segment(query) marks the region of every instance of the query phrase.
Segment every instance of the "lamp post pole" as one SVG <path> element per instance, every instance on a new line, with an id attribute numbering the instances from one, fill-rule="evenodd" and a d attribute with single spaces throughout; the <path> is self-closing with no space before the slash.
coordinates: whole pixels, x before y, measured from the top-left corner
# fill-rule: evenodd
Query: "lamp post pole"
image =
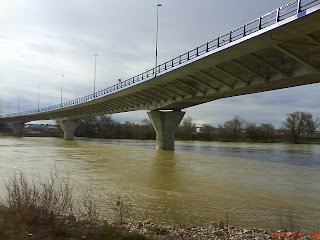
<path id="1" fill-rule="evenodd" d="M 96 58 L 98 55 L 99 54 L 95 54 L 95 66 L 94 79 L 94 100 L 96 96 L 95 97 L 96 93 L 95 87 L 96 83 Z"/>
<path id="2" fill-rule="evenodd" d="M 18 94 L 18 115 L 20 115 L 20 94 Z"/>
<path id="3" fill-rule="evenodd" d="M 155 77 L 157 74 L 157 65 L 158 49 L 158 27 L 159 23 L 158 25 L 159 19 L 159 7 L 163 5 L 159 4 L 157 4 L 157 21 L 156 25 L 157 23 L 156 27 L 157 25 L 156 30 L 156 48 L 155 53 L 156 57 L 155 62 Z"/>
<path id="4" fill-rule="evenodd" d="M 62 96 L 63 88 L 63 79 L 64 75 L 62 75 L 61 86 L 61 105 L 62 107 L 62 102 L 63 102 L 62 98 L 63 94 Z"/>
<path id="5" fill-rule="evenodd" d="M 40 112 L 40 83 L 39 81 L 38 90 L 38 112 Z"/>

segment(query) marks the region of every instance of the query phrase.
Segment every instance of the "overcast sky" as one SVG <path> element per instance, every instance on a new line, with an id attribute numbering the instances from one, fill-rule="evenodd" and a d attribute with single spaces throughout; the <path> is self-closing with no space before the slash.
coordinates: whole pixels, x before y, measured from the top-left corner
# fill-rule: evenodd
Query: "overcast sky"
<path id="1" fill-rule="evenodd" d="M 155 62 L 156 6 L 160 2 L 159 17 L 158 63 L 162 63 L 217 37 L 291 1 L 289 0 L 245 0 L 241 1 L 229 0 L 158 0 L 40 0 L 0 0 L 0 103 L 2 107 L 2 114 L 17 112 L 18 106 L 18 94 L 20 94 L 20 111 L 29 110 L 29 100 L 31 109 L 36 109 L 38 102 L 38 91 L 40 85 L 40 108 L 60 102 L 61 77 L 64 73 L 63 101 L 93 93 L 94 66 L 95 54 L 97 54 L 97 74 L 96 89 L 99 90 L 116 83 L 118 79 L 125 80 L 153 67 Z M 190 116 L 198 124 L 209 123 L 216 126 L 238 115 L 250 122 L 263 123 L 273 123 L 277 126 L 281 125 L 287 112 L 306 111 L 320 117 L 320 83 L 306 86 L 249 95 L 219 100 L 186 109 L 186 116 Z M 148 116 L 144 110 L 130 113 L 114 114 L 114 118 L 121 121 L 140 121 Z"/>

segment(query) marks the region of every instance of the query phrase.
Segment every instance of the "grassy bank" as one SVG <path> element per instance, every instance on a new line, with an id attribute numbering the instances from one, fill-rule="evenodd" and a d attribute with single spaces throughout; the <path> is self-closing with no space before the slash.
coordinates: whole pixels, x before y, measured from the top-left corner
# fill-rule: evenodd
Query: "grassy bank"
<path id="1" fill-rule="evenodd" d="M 49 179 L 43 180 L 37 179 L 27 180 L 26 176 L 22 174 L 18 174 L 6 183 L 4 199 L 0 202 L 0 239 L 16 240 L 33 239 L 45 240 L 46 239 L 101 239 L 121 240 L 134 239 L 141 240 L 148 239 L 147 237 L 137 233 L 129 233 L 119 226 L 123 223 L 124 219 L 120 217 L 114 219 L 120 219 L 112 225 L 105 221 L 100 215 L 95 201 L 90 191 L 84 192 L 81 196 L 75 197 L 74 192 L 74 187 L 68 179 L 61 180 L 56 174 L 52 174 Z M 120 199 L 114 206 L 123 204 Z M 119 212 L 116 214 L 123 214 Z"/>
<path id="2" fill-rule="evenodd" d="M 225 223 L 221 221 L 212 222 L 209 226 L 202 227 L 188 226 L 175 226 L 163 224 L 153 224 L 148 220 L 137 222 L 130 221 L 131 211 L 131 205 L 128 199 L 119 195 L 115 197 L 108 199 L 110 208 L 113 212 L 112 221 L 106 221 L 100 211 L 96 200 L 91 191 L 87 190 L 80 191 L 72 184 L 68 178 L 64 178 L 55 172 L 50 175 L 47 179 L 36 177 L 27 178 L 24 174 L 20 173 L 13 176 L 5 185 L 4 197 L 0 203 L 0 239 L 11 240 L 22 240 L 29 239 L 44 240 L 55 239 L 62 240 L 66 239 L 107 240 L 114 240 L 181 239 L 270 239 L 273 233 L 271 230 L 266 230 L 254 228 L 248 229 L 236 228 L 229 225 L 228 221 Z M 288 219 L 280 219 L 280 224 L 275 229 L 280 229 L 284 232 L 299 232 L 299 226 L 295 224 L 294 220 L 290 214 Z"/>

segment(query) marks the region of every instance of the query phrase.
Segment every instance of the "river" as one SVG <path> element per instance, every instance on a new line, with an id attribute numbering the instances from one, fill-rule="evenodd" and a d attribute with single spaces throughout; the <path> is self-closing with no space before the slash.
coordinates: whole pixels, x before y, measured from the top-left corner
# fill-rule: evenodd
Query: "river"
<path id="1" fill-rule="evenodd" d="M 219 219 L 239 227 L 280 228 L 280 222 L 291 215 L 295 223 L 299 225 L 303 231 L 318 231 L 320 220 L 320 145 L 266 144 L 203 142 L 194 141 L 182 142 L 176 141 L 176 151 L 155 151 L 155 141 L 78 139 L 70 141 L 54 138 L 24 138 L 0 137 L 0 186 L 2 190 L 5 181 L 12 176 L 14 172 L 21 171 L 30 176 L 36 173 L 47 177 L 53 168 L 69 176 L 77 185 L 90 188 L 100 200 L 102 208 L 107 208 L 108 197 L 117 194 L 128 196 L 137 220 L 149 219 L 154 222 L 160 223 L 204 225 Z"/>

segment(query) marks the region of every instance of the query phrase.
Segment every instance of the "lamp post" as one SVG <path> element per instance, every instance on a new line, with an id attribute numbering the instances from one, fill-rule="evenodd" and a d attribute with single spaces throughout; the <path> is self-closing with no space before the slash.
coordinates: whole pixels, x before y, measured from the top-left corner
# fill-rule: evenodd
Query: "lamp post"
<path id="1" fill-rule="evenodd" d="M 159 7 L 163 5 L 159 4 L 157 4 L 157 21 L 156 36 L 156 48 L 155 53 L 156 57 L 155 62 L 155 77 L 157 74 L 157 65 L 158 49 L 158 30 L 159 14 Z"/>
<path id="2" fill-rule="evenodd" d="M 62 97 L 63 83 L 63 79 L 64 75 L 62 75 L 61 88 L 61 107 L 62 105 L 62 101 L 63 103 Z"/>
<path id="3" fill-rule="evenodd" d="M 95 97 L 96 93 L 95 95 L 96 90 L 95 92 L 96 78 L 96 58 L 98 55 L 99 54 L 95 54 L 95 66 L 94 79 L 94 100 L 96 96 Z"/>
<path id="4" fill-rule="evenodd" d="M 19 111 L 20 107 L 20 94 L 18 94 L 18 115 L 20 115 L 20 109 Z"/>
<path id="5" fill-rule="evenodd" d="M 38 112 L 40 112 L 40 83 L 39 81 L 38 90 Z"/>

